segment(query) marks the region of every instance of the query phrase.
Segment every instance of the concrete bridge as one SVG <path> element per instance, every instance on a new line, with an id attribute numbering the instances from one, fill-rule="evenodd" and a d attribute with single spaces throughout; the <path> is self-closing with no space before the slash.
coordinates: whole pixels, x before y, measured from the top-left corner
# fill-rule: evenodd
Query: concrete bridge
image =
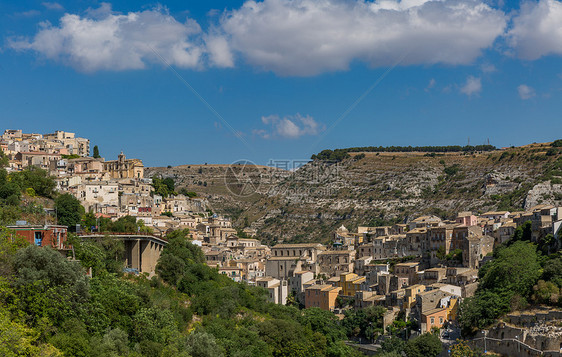
<path id="1" fill-rule="evenodd" d="M 83 238 L 99 239 L 108 238 L 123 240 L 125 249 L 124 259 L 124 263 L 127 268 L 137 269 L 141 273 L 148 273 L 150 277 L 155 274 L 155 268 L 162 250 L 167 243 L 167 241 L 161 238 L 155 236 L 143 234 L 111 233 L 109 234 L 95 233 L 90 234 L 83 234 L 79 236 Z"/>

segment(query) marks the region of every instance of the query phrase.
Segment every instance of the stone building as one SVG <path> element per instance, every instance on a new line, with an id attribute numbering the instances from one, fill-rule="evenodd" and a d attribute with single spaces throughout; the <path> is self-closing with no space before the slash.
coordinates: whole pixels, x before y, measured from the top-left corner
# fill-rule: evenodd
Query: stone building
<path id="1" fill-rule="evenodd" d="M 113 160 L 104 162 L 104 170 L 109 173 L 110 177 L 115 179 L 130 178 L 143 178 L 144 172 L 144 166 L 141 159 L 126 159 L 126 158 L 122 151 L 119 155 L 117 160 Z"/>

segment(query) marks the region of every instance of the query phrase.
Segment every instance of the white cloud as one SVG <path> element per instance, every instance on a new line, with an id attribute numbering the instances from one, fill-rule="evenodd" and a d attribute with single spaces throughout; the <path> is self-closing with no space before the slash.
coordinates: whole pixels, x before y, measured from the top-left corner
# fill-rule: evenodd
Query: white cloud
<path id="1" fill-rule="evenodd" d="M 42 5 L 46 8 L 50 10 L 53 10 L 60 11 L 64 10 L 64 7 L 60 4 L 56 2 L 42 2 Z"/>
<path id="2" fill-rule="evenodd" d="M 8 46 L 14 49 L 35 51 L 42 57 L 68 65 L 82 71 L 143 69 L 152 63 L 162 63 L 152 48 L 170 64 L 184 68 L 202 68 L 206 66 L 233 68 L 238 57 L 255 67 L 284 76 L 309 76 L 348 69 L 351 63 L 362 62 L 374 67 L 394 65 L 401 58 L 400 65 L 429 65 L 439 63 L 454 65 L 470 64 L 505 31 L 508 17 L 505 13 L 488 5 L 489 0 L 267 0 L 259 1 L 247 0 L 240 8 L 223 12 L 218 21 L 203 33 L 198 23 L 191 19 L 181 22 L 171 16 L 165 8 L 159 7 L 149 10 L 119 14 L 112 11 L 110 3 L 101 3 L 98 8 L 86 10 L 84 14 L 64 14 L 58 24 L 42 23 L 36 35 L 32 38 L 8 39 Z M 54 10 L 64 10 L 58 2 L 42 2 L 44 7 Z M 215 13 L 211 11 L 209 17 L 214 17 Z"/>
<path id="3" fill-rule="evenodd" d="M 483 73 L 492 73 L 497 71 L 497 69 L 494 64 L 486 63 L 481 65 L 481 69 Z"/>
<path id="4" fill-rule="evenodd" d="M 26 11 L 25 12 L 21 12 L 14 14 L 17 17 L 25 17 L 29 18 L 30 17 L 34 17 L 40 15 L 40 12 L 37 10 L 32 10 L 34 9 Z"/>
<path id="5" fill-rule="evenodd" d="M 205 40 L 206 47 L 209 54 L 209 57 L 212 64 L 218 67 L 224 67 L 229 68 L 234 67 L 234 59 L 229 47 L 227 40 L 223 37 L 217 36 L 208 36 Z"/>
<path id="6" fill-rule="evenodd" d="M 429 92 L 435 85 L 436 84 L 436 80 L 433 78 L 431 78 L 427 86 L 424 90 L 427 92 Z"/>
<path id="7" fill-rule="evenodd" d="M 170 64 L 185 68 L 199 68 L 204 49 L 197 37 L 202 31 L 196 22 L 188 19 L 185 23 L 178 22 L 162 8 L 138 12 L 131 12 L 125 15 L 112 13 L 106 3 L 98 9 L 92 10 L 84 17 L 66 13 L 60 20 L 59 26 L 54 26 L 47 22 L 42 24 L 38 33 L 31 39 L 10 40 L 8 46 L 18 50 L 31 50 L 35 51 L 48 59 L 64 63 L 81 71 L 143 69 L 150 62 L 160 63 L 159 57 L 156 52 Z"/>
<path id="8" fill-rule="evenodd" d="M 546 55 L 553 54 L 562 55 L 562 2 L 555 0 L 541 0 L 537 2 L 526 1 L 522 3 L 520 12 L 513 20 L 513 28 L 507 33 L 508 42 L 520 58 L 528 60 L 534 60 Z"/>
<path id="9" fill-rule="evenodd" d="M 522 84 L 517 87 L 518 93 L 521 99 L 526 100 L 531 98 L 535 96 L 536 94 L 534 89 L 524 84 Z"/>
<path id="10" fill-rule="evenodd" d="M 278 137 L 282 138 L 295 139 L 305 135 L 316 135 L 325 130 L 325 126 L 322 124 L 315 121 L 314 118 L 308 115 L 304 116 L 298 114 L 291 116 L 286 116 L 282 118 L 277 115 L 263 116 L 261 120 L 263 124 L 269 127 L 268 129 L 259 129 L 253 130 L 253 134 L 260 136 L 266 139 Z"/>
<path id="11" fill-rule="evenodd" d="M 481 79 L 473 76 L 468 76 L 467 79 L 466 84 L 460 88 L 461 93 L 463 93 L 469 96 L 480 93 L 482 88 Z"/>
<path id="12" fill-rule="evenodd" d="M 479 0 L 381 0 L 374 2 L 359 0 L 265 0 L 261 2 L 246 1 L 242 7 L 224 14 L 220 26 L 231 45 L 232 50 L 240 54 L 249 64 L 283 75 L 308 76 L 330 71 L 346 70 L 353 61 L 359 60 L 375 67 L 392 65 L 403 56 L 402 65 L 443 63 L 454 65 L 470 63 L 481 54 L 482 50 L 491 46 L 496 38 L 503 33 L 506 26 L 507 17 L 502 11 L 494 9 Z"/>

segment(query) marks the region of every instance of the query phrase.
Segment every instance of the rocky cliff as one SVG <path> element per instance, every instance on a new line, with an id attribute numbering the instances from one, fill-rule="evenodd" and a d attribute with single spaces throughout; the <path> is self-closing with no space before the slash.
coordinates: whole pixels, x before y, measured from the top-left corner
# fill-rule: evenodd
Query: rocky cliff
<path id="1" fill-rule="evenodd" d="M 184 187 L 207 198 L 215 211 L 231 215 L 239 227 L 250 225 L 259 230 L 260 238 L 266 241 L 329 241 L 336 226 L 343 224 L 352 229 L 359 225 L 405 222 L 419 215 L 431 213 L 446 218 L 453 218 L 457 211 L 482 212 L 495 209 L 522 210 L 541 203 L 562 204 L 562 156 L 560 150 L 548 144 L 534 144 L 525 146 L 488 152 L 450 153 L 354 153 L 340 162 L 312 161 L 294 172 L 242 163 L 234 165 L 187 165 L 169 168 L 146 168 L 146 177 L 156 175 L 175 178 L 177 187 Z"/>

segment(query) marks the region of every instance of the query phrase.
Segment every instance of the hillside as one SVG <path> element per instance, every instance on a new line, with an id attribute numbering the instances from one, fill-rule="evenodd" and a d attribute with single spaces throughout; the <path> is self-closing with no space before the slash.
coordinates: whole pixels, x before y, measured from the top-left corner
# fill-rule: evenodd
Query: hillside
<path id="1" fill-rule="evenodd" d="M 231 215 L 239 227 L 249 224 L 258 229 L 262 239 L 270 241 L 329 241 L 335 227 L 345 224 L 350 230 L 359 225 L 380 224 L 406 221 L 422 214 L 435 214 L 444 218 L 452 218 L 457 211 L 520 210 L 542 203 L 562 204 L 562 151 L 548 142 L 485 152 L 424 153 L 420 152 L 351 152 L 339 162 L 329 162 L 317 159 L 294 172 L 264 167 L 249 167 L 235 166 L 234 171 L 227 165 L 188 165 L 169 168 L 146 168 L 146 177 L 156 175 L 175 178 L 177 187 L 185 187 L 208 199 L 214 210 Z M 236 188 L 244 187 L 245 191 L 242 195 Z M 233 182 L 243 182 L 233 187 Z"/>

